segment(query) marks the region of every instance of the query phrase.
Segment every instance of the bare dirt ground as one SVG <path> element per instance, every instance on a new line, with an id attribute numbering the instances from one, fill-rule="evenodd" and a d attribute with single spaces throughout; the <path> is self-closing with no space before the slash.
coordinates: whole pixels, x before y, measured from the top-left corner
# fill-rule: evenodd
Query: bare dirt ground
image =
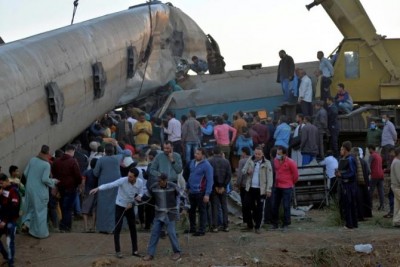
<path id="1" fill-rule="evenodd" d="M 383 219 L 384 212 L 374 212 L 374 217 L 365 222 L 361 222 L 358 229 L 351 231 L 345 230 L 338 226 L 332 226 L 332 211 L 327 210 L 312 210 L 307 213 L 307 220 L 297 220 L 293 217 L 289 232 L 263 230 L 261 234 L 240 231 L 240 219 L 230 217 L 230 232 L 207 233 L 204 237 L 195 237 L 183 233 L 184 224 L 179 225 L 179 240 L 183 252 L 181 260 L 174 262 L 169 259 L 171 251 L 168 239 L 160 240 L 155 258 L 152 262 L 144 262 L 139 258 L 130 256 L 131 250 L 128 231 L 124 231 L 121 235 L 122 252 L 125 258 L 120 259 L 114 258 L 113 236 L 96 233 L 88 234 L 79 232 L 82 228 L 82 221 L 74 221 L 74 231 L 70 233 L 51 233 L 50 238 L 39 240 L 24 234 L 17 235 L 16 242 L 16 266 L 55 266 L 59 267 L 64 266 L 204 266 L 383 266 L 400 266 L 400 248 L 399 239 L 400 229 L 391 227 L 391 219 Z M 139 253 L 145 254 L 150 233 L 138 231 Z M 361 243 L 371 243 L 374 249 L 371 254 L 356 253 L 353 245 Z"/>

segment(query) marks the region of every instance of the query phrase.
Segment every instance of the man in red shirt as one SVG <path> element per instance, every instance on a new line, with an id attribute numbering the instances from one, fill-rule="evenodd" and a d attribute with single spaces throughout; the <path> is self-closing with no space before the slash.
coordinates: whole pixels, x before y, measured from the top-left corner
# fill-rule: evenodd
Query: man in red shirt
<path id="1" fill-rule="evenodd" d="M 378 190 L 379 200 L 379 205 L 378 210 L 384 210 L 384 174 L 382 166 L 382 158 L 375 150 L 375 145 L 371 144 L 367 146 L 370 154 L 369 160 L 369 164 L 371 173 L 370 190 L 370 194 L 371 202 L 373 199 L 373 194 L 376 186 Z"/>
<path id="2" fill-rule="evenodd" d="M 283 202 L 284 215 L 282 227 L 282 231 L 287 231 L 288 227 L 291 223 L 290 212 L 292 198 L 292 194 L 293 188 L 299 177 L 296 163 L 291 159 L 287 155 L 287 148 L 278 145 L 277 150 L 277 155 L 274 161 L 274 166 L 276 174 L 275 185 L 273 189 L 273 193 L 274 197 L 273 205 L 272 224 L 271 230 L 275 230 L 278 229 L 279 213 L 279 209 L 281 201 Z"/>
<path id="3" fill-rule="evenodd" d="M 53 176 L 60 180 L 60 181 L 57 185 L 61 197 L 60 201 L 62 217 L 59 227 L 60 231 L 65 232 L 70 232 L 72 225 L 72 213 L 77 192 L 77 187 L 82 183 L 82 178 L 79 167 L 78 163 L 74 157 L 75 151 L 75 147 L 69 143 L 65 148 L 65 153 L 61 157 L 57 159 L 53 162 L 52 170 Z"/>

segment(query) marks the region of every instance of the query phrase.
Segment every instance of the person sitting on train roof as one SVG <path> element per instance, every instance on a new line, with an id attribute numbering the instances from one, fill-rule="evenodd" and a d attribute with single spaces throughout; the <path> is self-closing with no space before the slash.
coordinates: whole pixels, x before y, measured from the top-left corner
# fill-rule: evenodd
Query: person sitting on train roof
<path id="1" fill-rule="evenodd" d="M 353 101 L 350 95 L 345 89 L 345 87 L 343 83 L 339 83 L 337 86 L 338 91 L 336 96 L 335 97 L 335 102 L 337 106 L 340 113 L 342 113 L 347 114 L 351 112 L 353 107 Z"/>
<path id="2" fill-rule="evenodd" d="M 207 62 L 203 60 L 198 58 L 197 56 L 193 56 L 192 58 L 193 64 L 190 65 L 190 69 L 198 74 L 203 74 L 208 71 L 208 66 Z"/>

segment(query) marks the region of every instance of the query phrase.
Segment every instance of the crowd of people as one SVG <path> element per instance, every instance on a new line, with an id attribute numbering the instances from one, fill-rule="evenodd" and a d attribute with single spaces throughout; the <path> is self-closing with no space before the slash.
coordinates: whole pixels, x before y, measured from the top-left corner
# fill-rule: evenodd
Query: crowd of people
<path id="1" fill-rule="evenodd" d="M 119 235 L 121 231 L 123 218 L 127 218 L 132 246 L 132 255 L 141 257 L 138 246 L 136 224 L 140 222 L 140 228 L 152 233 L 144 260 L 154 259 L 158 239 L 168 233 L 173 253 L 170 259 L 179 260 L 181 252 L 174 223 L 187 211 L 189 219 L 189 228 L 184 232 L 200 238 L 208 232 L 214 233 L 230 231 L 228 218 L 227 195 L 234 189 L 240 193 L 242 204 L 243 231 L 251 231 L 260 235 L 263 224 L 271 224 L 269 229 L 287 231 L 291 221 L 290 209 L 292 204 L 293 189 L 299 177 L 298 167 L 313 164 L 325 164 L 328 185 L 332 198 L 337 200 L 347 229 L 358 228 L 358 222 L 372 216 L 372 197 L 376 187 L 379 195 L 379 210 L 384 210 L 384 171 L 391 174 L 391 189 L 389 193 L 390 212 L 384 216 L 392 218 L 394 226 L 400 226 L 400 148 L 395 148 L 397 137 L 396 130 L 388 115 L 382 115 L 382 130 L 379 122 L 370 120 L 365 149 L 354 147 L 350 141 L 342 142 L 339 151 L 338 137 L 339 131 L 338 114 L 351 112 L 349 97 L 342 84 L 337 85 L 338 91 L 336 97 L 331 97 L 329 87 L 333 69 L 321 51 L 316 54 L 321 63 L 319 72 L 321 89 L 319 98 L 312 91 L 311 81 L 303 69 L 294 69 L 293 59 L 282 50 L 279 54 L 281 58 L 278 75 L 285 97 L 290 100 L 291 91 L 297 98 L 299 111 L 294 119 L 282 114 L 276 122 L 270 117 L 239 111 L 230 119 L 227 113 L 217 117 L 207 116 L 198 121 L 195 110 L 177 120 L 173 112 L 167 110 L 165 119 L 151 118 L 145 113 L 132 107 L 122 111 L 112 111 L 93 123 L 77 140 L 52 153 L 47 145 L 42 146 L 38 155 L 31 159 L 21 175 L 17 166 L 9 166 L 10 177 L 0 172 L 0 190 L 8 193 L 0 195 L 0 232 L 10 238 L 7 249 L 0 243 L 0 252 L 12 267 L 15 251 L 15 232 L 17 228 L 37 238 L 49 237 L 49 226 L 60 232 L 70 232 L 74 222 L 73 217 L 82 215 L 84 220 L 84 232 L 99 232 L 114 235 L 115 253 L 118 258 L 122 257 Z M 278 215 L 282 203 L 283 218 Z"/>

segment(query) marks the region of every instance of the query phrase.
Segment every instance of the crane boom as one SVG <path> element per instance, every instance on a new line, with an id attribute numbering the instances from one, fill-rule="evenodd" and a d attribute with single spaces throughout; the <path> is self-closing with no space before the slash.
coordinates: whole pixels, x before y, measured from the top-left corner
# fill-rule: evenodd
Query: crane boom
<path id="1" fill-rule="evenodd" d="M 374 53 L 389 73 L 390 73 L 392 81 L 400 79 L 400 68 L 394 64 L 392 59 L 389 55 L 382 41 L 386 37 L 377 34 L 374 26 L 359 0 L 354 0 L 350 1 L 346 0 L 317 0 L 306 6 L 309 9 L 316 5 L 321 4 L 336 26 L 343 35 L 345 39 L 359 38 L 364 40 Z"/>

